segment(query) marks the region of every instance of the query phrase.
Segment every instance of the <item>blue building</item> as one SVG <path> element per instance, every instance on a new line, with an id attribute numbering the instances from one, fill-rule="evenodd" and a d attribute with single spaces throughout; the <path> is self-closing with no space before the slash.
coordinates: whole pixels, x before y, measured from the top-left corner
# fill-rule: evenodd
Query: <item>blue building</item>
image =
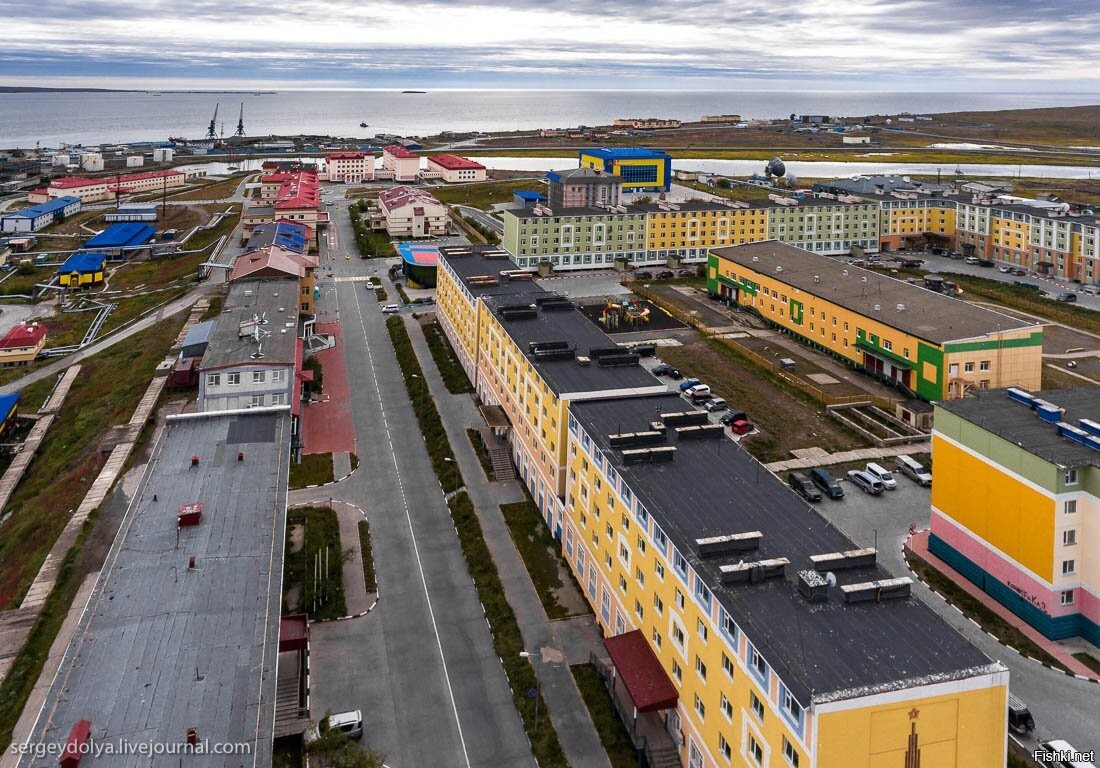
<path id="1" fill-rule="evenodd" d="M 3 215 L 0 219 L 0 231 L 7 233 L 21 233 L 36 232 L 65 217 L 80 212 L 82 203 L 80 199 L 74 196 L 62 196 L 17 212 Z"/>
<path id="2" fill-rule="evenodd" d="M 541 204 L 547 203 L 547 196 L 537 191 L 521 190 L 516 190 L 513 194 L 513 203 L 520 208 L 529 208 Z"/>
<path id="3" fill-rule="evenodd" d="M 254 251 L 272 245 L 300 254 L 306 253 L 309 248 L 309 241 L 308 228 L 302 225 L 281 221 L 256 226 L 250 233 L 245 248 L 246 253 Z"/>
<path id="4" fill-rule="evenodd" d="M 623 193 L 646 192 L 669 192 L 672 177 L 671 156 L 663 151 L 639 147 L 606 147 L 599 149 L 587 149 L 579 151 L 579 164 L 581 168 L 589 168 L 620 177 L 622 181 L 622 189 Z"/>
<path id="5" fill-rule="evenodd" d="M 155 237 L 156 226 L 138 222 L 114 223 L 84 243 L 83 248 L 89 251 L 98 251 L 106 253 L 113 259 L 121 259 L 127 251 L 139 249 Z"/>

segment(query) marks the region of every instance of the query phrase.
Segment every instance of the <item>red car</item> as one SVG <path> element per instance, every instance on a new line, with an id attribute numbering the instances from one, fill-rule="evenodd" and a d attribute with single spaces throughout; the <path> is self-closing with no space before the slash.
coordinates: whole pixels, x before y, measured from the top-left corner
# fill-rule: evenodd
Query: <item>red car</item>
<path id="1" fill-rule="evenodd" d="M 740 435 L 745 435 L 755 430 L 755 428 L 752 423 L 745 420 L 739 420 L 733 422 L 730 426 L 731 431 L 735 434 Z"/>

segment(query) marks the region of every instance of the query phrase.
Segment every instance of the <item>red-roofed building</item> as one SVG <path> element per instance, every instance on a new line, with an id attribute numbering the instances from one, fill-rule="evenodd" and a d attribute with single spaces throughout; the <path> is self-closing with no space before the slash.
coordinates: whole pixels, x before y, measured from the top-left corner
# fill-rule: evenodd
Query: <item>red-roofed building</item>
<path id="1" fill-rule="evenodd" d="M 420 156 L 400 145 L 395 144 L 387 146 L 383 149 L 383 169 L 389 171 L 395 181 L 415 181 L 419 173 L 420 167 Z"/>
<path id="2" fill-rule="evenodd" d="M 328 180 L 335 183 L 359 183 L 374 179 L 375 163 L 375 157 L 373 153 L 363 152 L 339 152 L 326 155 L 326 167 Z"/>
<path id="3" fill-rule="evenodd" d="M 279 220 L 307 226 L 310 235 L 319 222 L 327 222 L 328 216 L 320 213 L 321 206 L 318 175 L 315 171 L 284 171 L 262 175 L 260 181 L 260 203 L 247 206 L 242 213 L 242 221 L 245 229 L 250 230 L 256 226 Z"/>
<path id="4" fill-rule="evenodd" d="M 391 238 L 411 238 L 444 236 L 449 232 L 450 226 L 449 210 L 446 206 L 424 190 L 403 186 L 399 186 L 380 192 L 378 199 L 386 229 Z"/>
<path id="5" fill-rule="evenodd" d="M 0 367 L 7 367 L 27 365 L 35 360 L 44 347 L 47 333 L 46 326 L 36 322 L 26 324 L 19 324 L 10 329 L 0 340 Z"/>
<path id="6" fill-rule="evenodd" d="M 237 258 L 229 277 L 230 282 L 245 279 L 294 277 L 298 279 L 298 301 L 299 313 L 303 315 L 312 315 L 314 311 L 315 272 L 318 265 L 318 257 L 296 253 L 277 246 L 271 245 L 243 254 Z"/>
<path id="7" fill-rule="evenodd" d="M 486 168 L 481 164 L 466 158 L 450 154 L 441 154 L 427 157 L 427 168 L 429 172 L 438 173 L 444 181 L 449 183 L 462 182 L 486 181 Z"/>
<path id="8" fill-rule="evenodd" d="M 115 199 L 118 194 L 126 195 L 140 192 L 155 191 L 183 186 L 188 176 L 177 170 L 159 171 L 92 178 L 70 176 L 57 178 L 51 181 L 44 193 L 36 190 L 35 195 L 45 200 L 66 196 L 75 196 L 84 203 Z"/>

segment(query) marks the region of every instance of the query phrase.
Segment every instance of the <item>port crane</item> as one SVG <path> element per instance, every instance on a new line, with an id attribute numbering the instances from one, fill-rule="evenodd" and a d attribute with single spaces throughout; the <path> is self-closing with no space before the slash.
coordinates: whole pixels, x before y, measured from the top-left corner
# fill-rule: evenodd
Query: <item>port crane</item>
<path id="1" fill-rule="evenodd" d="M 244 137 L 245 133 L 243 119 L 243 101 L 240 107 L 240 114 L 238 124 L 236 129 L 235 136 L 240 137 Z"/>
<path id="2" fill-rule="evenodd" d="M 217 140 L 217 127 L 216 123 L 218 111 L 221 103 L 216 103 L 215 111 L 208 127 L 206 135 L 206 139 L 211 140 Z"/>

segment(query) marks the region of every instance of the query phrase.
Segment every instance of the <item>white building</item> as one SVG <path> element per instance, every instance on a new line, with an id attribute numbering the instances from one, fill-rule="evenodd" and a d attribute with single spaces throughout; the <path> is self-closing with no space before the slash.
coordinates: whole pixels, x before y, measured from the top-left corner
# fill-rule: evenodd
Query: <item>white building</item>
<path id="1" fill-rule="evenodd" d="M 104 161 L 101 153 L 85 153 L 81 155 L 81 169 L 88 172 L 96 172 L 104 170 Z"/>
<path id="2" fill-rule="evenodd" d="M 126 167 L 142 167 L 144 163 L 144 157 L 141 155 L 132 155 L 126 157 Z"/>
<path id="3" fill-rule="evenodd" d="M 485 181 L 487 176 L 486 168 L 481 164 L 466 158 L 450 154 L 441 154 L 427 157 L 427 169 L 429 173 L 438 173 L 443 180 L 448 183 Z"/>
<path id="4" fill-rule="evenodd" d="M 443 236 L 449 232 L 450 226 L 449 208 L 425 191 L 411 187 L 399 186 L 381 192 L 378 199 L 387 233 L 393 238 L 413 238 Z"/>
<path id="5" fill-rule="evenodd" d="M 420 167 L 420 159 L 417 154 L 400 145 L 395 144 L 387 146 L 383 149 L 383 169 L 389 171 L 395 181 L 415 181 L 419 173 Z"/>
<path id="6" fill-rule="evenodd" d="M 65 196 L 48 201 L 17 212 L 6 214 L 0 217 L 0 231 L 7 233 L 25 233 L 36 232 L 48 226 L 61 218 L 77 213 L 81 210 L 81 200 L 74 196 Z"/>
<path id="7" fill-rule="evenodd" d="M 360 183 L 374 179 L 375 163 L 375 157 L 373 153 L 363 152 L 339 152 L 326 155 L 326 165 L 328 180 L 335 183 Z"/>
<path id="8" fill-rule="evenodd" d="M 153 161 L 158 163 L 171 162 L 174 158 L 174 150 L 171 148 L 155 148 L 153 151 Z"/>

